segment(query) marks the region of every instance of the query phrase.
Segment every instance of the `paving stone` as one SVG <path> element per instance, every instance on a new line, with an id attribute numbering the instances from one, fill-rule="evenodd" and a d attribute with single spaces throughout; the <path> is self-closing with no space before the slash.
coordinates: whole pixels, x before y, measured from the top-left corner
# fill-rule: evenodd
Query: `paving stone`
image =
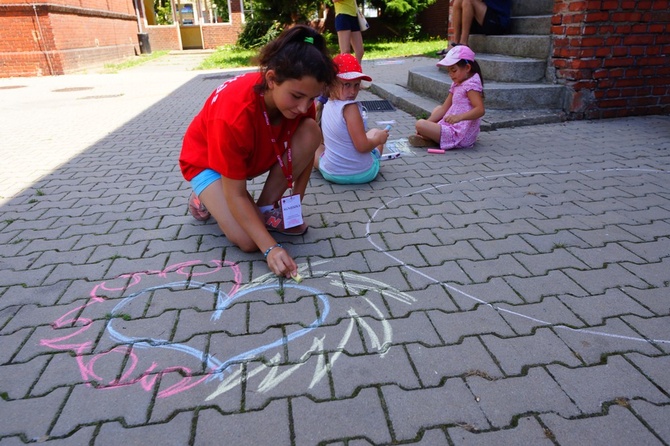
<path id="1" fill-rule="evenodd" d="M 545 275 L 541 276 L 521 278 L 513 276 L 506 276 L 505 280 L 522 298 L 526 303 L 534 303 L 538 302 L 545 297 L 567 294 L 579 296 L 587 295 L 580 283 L 576 282 L 562 271 L 555 270 L 549 272 Z"/>
<path id="2" fill-rule="evenodd" d="M 43 396 L 10 401 L 0 398 L 0 409 L 4 415 L 0 419 L 0 431 L 5 435 L 15 435 L 19 434 L 30 440 L 36 440 L 48 434 L 59 436 L 51 430 L 51 425 L 59 415 L 59 411 L 68 397 L 69 389 L 65 388 L 59 388 Z M 39 417 L 35 417 L 34 414 L 39 414 Z"/>
<path id="3" fill-rule="evenodd" d="M 522 376 L 491 381 L 475 375 L 466 378 L 467 385 L 478 400 L 478 405 L 483 411 L 493 427 L 505 427 L 510 425 L 516 415 L 525 414 L 531 412 L 555 412 L 567 417 L 579 415 L 580 411 L 562 389 L 542 367 L 534 367 L 529 369 L 526 375 Z"/>
<path id="4" fill-rule="evenodd" d="M 498 304 L 499 303 L 522 304 L 523 300 L 519 296 L 502 278 L 493 278 L 484 283 L 466 284 L 444 284 L 450 295 L 461 310 L 466 311 L 472 310 L 478 305 L 482 303 Z"/>
<path id="5" fill-rule="evenodd" d="M 395 318 L 388 322 L 388 328 L 385 327 L 385 331 L 391 332 L 389 335 L 394 345 L 413 343 L 417 343 L 428 346 L 440 345 L 442 343 L 435 329 L 432 325 L 425 312 L 412 312 L 407 318 Z M 371 340 L 369 336 L 366 336 L 366 342 L 370 349 Z"/>
<path id="6" fill-rule="evenodd" d="M 178 413 L 170 422 L 169 428 L 164 424 L 157 424 L 126 428 L 117 422 L 103 423 L 95 437 L 95 445 L 105 445 L 114 446 L 120 443 L 129 446 L 139 446 L 147 444 L 148 439 L 153 443 L 168 445 L 188 444 L 191 434 L 192 413 Z"/>
<path id="7" fill-rule="evenodd" d="M 657 357 L 658 356 L 650 357 L 635 353 L 631 353 L 625 355 L 633 364 L 641 370 L 642 374 L 656 384 L 659 388 L 664 389 L 670 388 L 670 374 L 666 373 L 670 364 L 670 360 L 667 356 Z"/>
<path id="8" fill-rule="evenodd" d="M 118 419 L 131 426 L 146 423 L 148 408 L 151 402 L 152 394 L 144 389 L 139 383 L 112 389 L 98 389 L 85 385 L 78 385 L 73 388 L 66 402 L 63 406 L 50 434 L 56 436 L 68 434 L 80 425 L 88 424 L 92 420 L 109 421 Z"/>
<path id="9" fill-rule="evenodd" d="M 458 310 L 443 284 L 432 284 L 420 290 L 412 290 L 411 293 L 403 293 L 401 294 L 384 292 L 384 302 L 393 318 L 401 318 L 407 316 L 410 312 L 425 310 L 441 310 L 445 312 L 453 312 Z"/>
<path id="10" fill-rule="evenodd" d="M 78 446 L 84 444 L 90 444 L 93 440 L 96 428 L 96 426 L 88 426 L 80 429 L 70 436 L 58 438 L 45 435 L 34 440 L 38 442 L 44 442 L 48 441 L 52 444 L 57 444 L 60 446 Z M 0 445 L 5 446 L 16 446 L 25 444 L 18 435 L 12 437 L 5 437 L 0 440 Z"/>
<path id="11" fill-rule="evenodd" d="M 588 246 L 585 242 L 573 234 L 569 230 L 561 229 L 563 230 L 550 231 L 550 233 L 534 235 L 534 234 L 523 233 L 519 235 L 531 245 L 539 252 L 551 252 L 559 247 Z"/>
<path id="12" fill-rule="evenodd" d="M 631 408 L 657 436 L 664 440 L 670 437 L 670 426 L 667 421 L 670 414 L 670 405 L 657 406 L 657 405 L 641 400 L 629 401 Z M 646 433 L 641 436 L 646 438 Z"/>
<path id="13" fill-rule="evenodd" d="M 504 303 L 495 305 L 500 314 L 515 331 L 520 334 L 530 334 L 535 328 L 550 325 L 568 326 L 577 328 L 585 325 L 573 312 L 556 297 L 545 297 L 542 301 L 534 304 L 508 305 Z"/>
<path id="14" fill-rule="evenodd" d="M 55 349 L 69 350 L 78 349 L 82 354 L 89 353 L 93 345 L 92 340 L 97 340 L 105 329 L 105 321 L 94 321 L 81 327 L 79 326 L 63 328 L 56 328 L 52 326 L 40 326 L 30 330 L 30 336 L 24 339 L 20 349 L 16 353 L 12 360 L 19 362 L 24 362 L 29 360 L 38 355 L 45 353 L 53 353 Z M 16 333 L 25 334 L 26 329 Z"/>
<path id="15" fill-rule="evenodd" d="M 438 387 L 410 391 L 406 391 L 396 386 L 382 386 L 382 391 L 395 437 L 399 441 L 406 441 L 416 438 L 423 426 L 431 426 L 461 424 L 471 425 L 476 429 L 487 429 L 490 425 L 472 394 L 461 378 L 454 378 L 446 381 L 442 386 Z"/>
<path id="16" fill-rule="evenodd" d="M 616 353 L 634 351 L 650 355 L 658 354 L 659 350 L 627 325 L 622 320 L 618 319 L 608 319 L 603 326 L 586 327 L 577 329 L 561 326 L 556 327 L 555 332 L 586 364 L 592 364 L 599 363 L 605 356 Z"/>
<path id="17" fill-rule="evenodd" d="M 337 354 L 328 355 L 328 359 L 323 355 L 314 355 L 307 357 L 303 357 L 301 361 L 294 364 L 280 364 L 281 358 L 279 354 L 266 363 L 256 362 L 248 363 L 245 378 L 245 389 L 244 404 L 245 410 L 252 410 L 261 408 L 274 399 L 298 395 L 305 396 L 318 401 L 332 399 L 331 383 L 327 375 L 328 369 L 332 369 Z M 336 371 L 346 368 L 346 361 L 339 361 L 347 355 L 338 357 Z M 352 384 L 360 382 L 352 377 Z"/>
<path id="18" fill-rule="evenodd" d="M 578 297 L 570 296 L 560 296 L 559 299 L 584 321 L 591 325 L 599 325 L 605 322 L 606 318 L 624 314 L 634 314 L 647 317 L 654 315 L 637 302 L 618 289 L 613 288 L 605 291 L 603 294 Z"/>
<path id="19" fill-rule="evenodd" d="M 459 342 L 462 337 L 475 334 L 492 333 L 502 336 L 513 336 L 514 334 L 510 327 L 498 313 L 494 309 L 487 305 L 480 305 L 475 310 L 463 312 L 446 314 L 442 312 L 438 311 L 429 312 L 428 315 L 443 340 L 448 344 Z"/>
<path id="20" fill-rule="evenodd" d="M 494 260 L 485 260 L 477 261 L 461 260 L 458 263 L 467 275 L 475 282 L 485 282 L 489 280 L 493 277 L 503 277 L 507 276 L 522 277 L 526 277 L 530 276 L 529 272 L 511 255 L 502 255 Z"/>
<path id="21" fill-rule="evenodd" d="M 523 417 L 518 420 L 518 425 L 511 428 L 485 432 L 470 432 L 465 427 L 448 428 L 448 434 L 450 439 L 453 444 L 457 446 L 492 444 L 499 446 L 516 446 L 524 444 L 531 445 L 552 445 L 553 443 L 551 439 L 547 437 L 543 428 L 534 417 Z"/>
<path id="22" fill-rule="evenodd" d="M 538 328 L 532 335 L 512 338 L 500 338 L 496 336 L 486 335 L 481 336 L 482 341 L 497 363 L 506 375 L 518 375 L 528 368 L 536 365 L 556 362 L 573 367 L 580 366 L 581 362 L 559 338 L 549 328 Z"/>
<path id="23" fill-rule="evenodd" d="M 620 263 L 627 262 L 638 263 L 644 261 L 632 252 L 617 243 L 609 243 L 602 247 L 585 249 L 574 247 L 568 250 L 576 257 L 592 268 L 601 268 L 610 263 Z"/>
<path id="24" fill-rule="evenodd" d="M 622 316 L 622 319 L 658 347 L 667 353 L 670 352 L 670 316 L 650 318 L 643 318 L 636 316 Z"/>
<path id="25" fill-rule="evenodd" d="M 236 444 L 243 438 L 246 443 L 257 445 L 264 445 L 291 444 L 293 436 L 288 402 L 284 400 L 273 401 L 262 410 L 231 414 L 224 414 L 215 409 L 207 409 L 196 412 L 196 421 L 194 445 L 229 444 Z M 264 426 L 260 430 L 259 426 Z"/>
<path id="26" fill-rule="evenodd" d="M 90 264 L 77 264 L 77 265 L 68 263 L 56 264 L 53 266 L 45 266 L 45 268 L 51 268 L 53 269 L 47 278 L 45 278 L 43 284 L 48 285 L 53 284 L 59 281 L 64 277 L 67 277 L 75 279 L 82 279 L 90 281 L 97 280 L 104 276 L 109 270 L 112 261 L 108 260 L 103 261 Z"/>
<path id="27" fill-rule="evenodd" d="M 628 270 L 632 272 L 637 277 L 644 281 L 652 287 L 665 287 L 670 285 L 670 276 L 667 275 L 667 272 L 670 268 L 670 260 L 664 259 L 659 262 L 650 264 L 639 265 L 627 263 L 622 265 Z"/>
<path id="28" fill-rule="evenodd" d="M 566 250 L 558 249 L 549 253 L 528 255 L 523 253 L 517 253 L 513 254 L 514 258 L 518 261 L 529 271 L 535 275 L 542 275 L 547 274 L 549 270 L 570 268 L 579 269 L 586 269 L 587 265 Z"/>
<path id="29" fill-rule="evenodd" d="M 36 383 L 44 369 L 49 358 L 46 356 L 40 356 L 26 363 L 14 364 L 5 364 L 0 367 L 0 393 L 7 399 L 17 400 L 26 397 L 31 396 L 30 388 Z"/>
<path id="30" fill-rule="evenodd" d="M 8 308 L 14 306 L 18 307 L 24 305 L 32 304 L 49 305 L 54 305 L 68 288 L 69 283 L 65 280 L 51 285 L 35 287 L 15 286 L 7 287 L 5 292 L 0 296 L 0 308 Z"/>
<path id="31" fill-rule="evenodd" d="M 501 378 L 503 374 L 492 356 L 484 347 L 478 337 L 465 337 L 461 343 L 447 346 L 428 347 L 418 344 L 407 345 L 407 351 L 421 381 L 422 386 L 427 387 L 438 386 L 444 378 L 450 378 L 458 376 L 480 375 L 493 379 Z"/>
<path id="32" fill-rule="evenodd" d="M 378 390 L 373 388 L 360 390 L 353 398 L 321 402 L 314 402 L 304 397 L 295 398 L 291 400 L 291 413 L 296 445 L 312 445 L 319 441 L 328 441 L 356 437 L 369 439 L 373 444 L 390 443 L 391 438 L 385 415 Z M 267 421 L 262 422 L 267 426 Z"/>
<path id="33" fill-rule="evenodd" d="M 638 420 L 624 407 L 612 406 L 607 415 L 577 419 L 569 419 L 553 414 L 544 414 L 540 416 L 543 422 L 551 432 L 558 444 L 589 444 L 596 445 L 619 444 L 637 444 L 658 445 L 663 444 Z"/>
<path id="34" fill-rule="evenodd" d="M 637 398 L 642 398 L 650 402 L 661 403 L 669 403 L 670 399 L 651 383 L 621 356 L 609 356 L 606 364 L 572 369 L 557 365 L 550 365 L 546 368 L 563 389 L 583 412 L 589 414 L 601 412 L 603 403 L 620 398 L 632 399 Z"/>
<path id="35" fill-rule="evenodd" d="M 636 243 L 622 242 L 619 244 L 647 262 L 659 262 L 670 247 L 670 237 L 659 237 L 655 240 Z"/>

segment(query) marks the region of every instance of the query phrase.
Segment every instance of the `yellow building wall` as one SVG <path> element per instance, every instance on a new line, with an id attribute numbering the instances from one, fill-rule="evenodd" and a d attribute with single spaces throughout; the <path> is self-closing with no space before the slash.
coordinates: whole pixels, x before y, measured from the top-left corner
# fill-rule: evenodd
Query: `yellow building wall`
<path id="1" fill-rule="evenodd" d="M 203 49 L 203 42 L 201 28 L 200 26 L 180 26 L 180 31 L 182 42 L 182 47 L 185 49 Z"/>

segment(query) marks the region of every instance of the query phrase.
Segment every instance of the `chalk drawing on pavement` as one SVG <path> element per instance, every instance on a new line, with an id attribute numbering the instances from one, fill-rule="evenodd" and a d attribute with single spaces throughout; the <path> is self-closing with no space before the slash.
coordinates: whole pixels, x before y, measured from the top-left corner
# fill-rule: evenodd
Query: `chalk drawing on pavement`
<path id="1" fill-rule="evenodd" d="M 210 320 L 216 325 L 231 305 L 252 294 L 278 290 L 278 280 L 274 274 L 268 273 L 246 284 L 242 284 L 239 266 L 231 262 L 195 260 L 171 265 L 160 271 L 148 271 L 126 274 L 94 286 L 86 302 L 70 310 L 52 323 L 55 332 L 62 333 L 61 329 L 68 328 L 67 334 L 41 340 L 41 345 L 57 350 L 73 352 L 82 380 L 99 389 L 111 389 L 136 385 L 148 392 L 156 388 L 161 377 L 169 373 L 180 377 L 177 382 L 157 392 L 157 398 L 169 397 L 209 382 L 218 381 L 218 385 L 208 398 L 212 399 L 241 384 L 242 366 L 270 354 L 270 360 L 249 370 L 244 378 L 247 388 L 253 385 L 250 380 L 258 375 L 257 391 L 265 392 L 277 386 L 297 370 L 306 366 L 309 356 L 324 351 L 325 334 L 317 331 L 330 315 L 330 302 L 328 296 L 319 290 L 304 284 L 284 283 L 282 292 L 294 291 L 313 296 L 319 301 L 319 315 L 308 325 L 271 341 L 224 359 L 201 349 L 150 334 L 128 335 L 120 327 L 131 306 L 147 307 L 142 300 L 156 292 L 166 290 L 172 293 L 199 291 L 216 297 Z M 368 305 L 372 319 L 360 316 L 353 307 L 337 317 L 348 321 L 335 350 L 330 354 L 327 363 L 321 354 L 309 385 L 309 389 L 325 378 L 343 352 L 350 339 L 360 331 L 368 338 L 371 349 L 383 357 L 391 347 L 393 335 L 392 329 L 384 313 L 371 296 L 375 293 L 408 305 L 415 301 L 414 297 L 373 279 L 352 273 L 335 273 L 313 269 L 328 261 L 313 262 L 311 274 L 307 265 L 300 265 L 299 270 L 303 277 L 324 277 L 330 286 L 342 289 L 344 294 L 355 295 Z M 100 314 L 97 320 L 107 317 L 104 333 L 116 345 L 108 351 L 92 354 L 97 338 L 95 311 L 96 306 L 102 309 L 110 299 L 104 295 L 115 292 L 121 296 L 109 315 Z M 280 353 L 285 345 L 302 336 L 313 336 L 310 348 L 303 353 L 299 361 L 288 368 Z M 140 371 L 141 357 L 144 351 L 160 352 L 161 350 L 173 352 L 166 357 L 181 357 L 184 361 L 174 364 L 152 360 Z M 120 355 L 127 358 L 123 373 L 119 376 L 106 377 L 103 362 L 111 355 Z M 224 276 L 233 274 L 229 289 L 225 293 L 219 286 Z M 142 284 L 149 276 L 160 284 L 142 288 Z M 197 365 L 204 365 L 204 373 Z"/>

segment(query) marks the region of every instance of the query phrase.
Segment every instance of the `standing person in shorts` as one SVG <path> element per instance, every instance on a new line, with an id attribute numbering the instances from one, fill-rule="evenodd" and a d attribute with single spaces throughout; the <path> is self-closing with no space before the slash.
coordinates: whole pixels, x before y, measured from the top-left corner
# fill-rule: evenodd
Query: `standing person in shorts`
<path id="1" fill-rule="evenodd" d="M 335 26 L 338 37 L 338 42 L 341 54 L 348 54 L 352 48 L 356 58 L 360 64 L 364 55 L 364 51 L 362 34 L 358 20 L 357 13 L 357 7 L 356 0 L 333 0 L 335 11 Z"/>
<path id="2" fill-rule="evenodd" d="M 454 32 L 450 46 L 464 45 L 468 46 L 469 33 L 491 35 L 502 35 L 510 33 L 511 23 L 511 0 L 454 0 L 451 13 L 452 25 Z M 446 48 L 436 54 L 444 57 L 450 48 Z"/>

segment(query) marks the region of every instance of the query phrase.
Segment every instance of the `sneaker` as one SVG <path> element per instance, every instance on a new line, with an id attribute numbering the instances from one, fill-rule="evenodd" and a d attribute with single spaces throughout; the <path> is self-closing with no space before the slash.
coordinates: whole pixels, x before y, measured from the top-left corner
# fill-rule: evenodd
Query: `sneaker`
<path id="1" fill-rule="evenodd" d="M 307 224 L 303 222 L 302 224 L 285 230 L 283 222 L 283 217 L 281 209 L 274 208 L 262 213 L 265 224 L 267 230 L 271 232 L 275 232 L 287 235 L 295 236 L 304 234 L 307 232 L 308 228 Z"/>
<path id="2" fill-rule="evenodd" d="M 209 219 L 211 215 L 204 205 L 196 195 L 192 192 L 189 198 L 188 205 L 189 211 L 194 218 L 199 221 L 205 221 Z"/>
<path id="3" fill-rule="evenodd" d="M 429 139 L 427 139 L 415 134 L 416 135 L 410 135 L 408 138 L 408 143 L 414 147 L 436 147 L 437 143 Z"/>

